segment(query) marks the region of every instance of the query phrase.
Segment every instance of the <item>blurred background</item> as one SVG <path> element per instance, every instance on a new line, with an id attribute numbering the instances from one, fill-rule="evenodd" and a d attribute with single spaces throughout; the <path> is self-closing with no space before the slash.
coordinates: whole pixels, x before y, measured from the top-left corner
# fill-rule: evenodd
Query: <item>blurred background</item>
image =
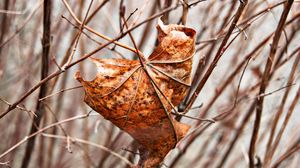
<path id="1" fill-rule="evenodd" d="M 68 1 L 58 0 L 47 1 L 29 0 L 0 0 L 0 127 L 0 167 L 97 167 L 101 168 L 128 167 L 131 163 L 136 164 L 139 158 L 138 152 L 132 138 L 94 111 L 83 102 L 84 92 L 73 76 L 78 69 L 86 80 L 92 80 L 96 74 L 96 67 L 87 59 L 73 65 L 63 71 L 59 68 L 84 56 L 108 41 L 85 29 L 79 34 L 81 28 L 69 11 L 67 6 L 78 19 L 95 31 L 113 39 L 121 35 L 125 36 L 118 41 L 132 47 L 130 39 L 121 21 L 122 9 L 124 14 L 139 49 L 147 56 L 151 53 L 156 45 L 157 32 L 156 27 L 158 19 L 162 16 L 164 23 L 183 24 L 197 30 L 196 51 L 194 56 L 193 71 L 194 80 L 190 91 L 181 107 L 186 107 L 199 83 L 206 82 L 192 107 L 187 114 L 199 118 L 212 119 L 221 114 L 226 115 L 214 123 L 210 123 L 183 117 L 179 120 L 192 126 L 190 133 L 169 153 L 161 167 L 210 167 L 249 167 L 249 149 L 254 128 L 259 128 L 254 159 L 256 167 L 283 167 L 296 168 L 300 164 L 299 99 L 300 17 L 300 1 L 295 0 L 288 11 L 287 0 L 250 0 L 242 12 L 234 29 L 231 33 L 230 28 L 243 1 L 233 0 L 158 0 L 154 1 L 146 0 L 86 0 Z M 124 48 L 111 44 L 91 56 L 97 58 L 114 58 L 137 59 L 135 53 Z M 270 58 L 271 67 L 265 92 L 260 94 L 260 90 L 268 58 Z M 207 81 L 203 77 L 218 55 L 220 48 L 223 52 Z M 257 116 L 258 99 L 263 99 L 261 116 Z M 59 71 L 50 81 L 40 83 L 40 80 Z M 227 34 L 231 34 L 226 45 L 221 46 Z M 3 115 L 14 102 L 19 103 L 10 111 Z M 289 12 L 285 21 L 281 19 L 284 12 Z M 37 84 L 43 84 L 34 91 L 30 92 Z M 272 57 L 271 49 L 273 45 L 276 54 Z M 285 25 L 279 33 L 280 21 Z M 276 31 L 280 36 L 279 40 L 275 41 Z M 253 124 L 260 118 L 260 125 Z M 19 100 L 29 92 L 23 100 Z"/>

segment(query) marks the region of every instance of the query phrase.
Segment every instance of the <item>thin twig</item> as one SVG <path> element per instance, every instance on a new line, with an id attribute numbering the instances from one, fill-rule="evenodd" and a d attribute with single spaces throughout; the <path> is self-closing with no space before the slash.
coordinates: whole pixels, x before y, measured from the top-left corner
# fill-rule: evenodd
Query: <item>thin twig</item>
<path id="1" fill-rule="evenodd" d="M 270 167 L 273 168 L 278 168 L 283 161 L 284 161 L 294 154 L 298 151 L 300 150 L 300 142 L 298 139 L 283 155 L 279 157 L 279 159 L 274 163 L 275 164 Z"/>
<path id="2" fill-rule="evenodd" d="M 73 87 L 65 89 L 61 89 L 61 90 L 51 94 L 39 99 L 39 101 L 42 101 L 49 98 L 61 93 L 62 93 L 66 91 L 74 90 L 80 88 L 82 88 L 82 86 L 76 86 L 74 87 Z"/>
<path id="3" fill-rule="evenodd" d="M 75 54 L 78 43 L 84 28 L 84 26 L 86 23 L 86 21 L 88 17 L 89 12 L 91 8 L 93 1 L 94 0 L 90 0 L 92 1 L 90 2 L 86 13 L 83 21 L 80 25 L 79 30 L 80 31 L 76 34 L 76 38 L 74 46 L 72 51 L 70 55 L 68 60 L 64 66 L 61 67 L 64 68 L 66 64 L 67 65 L 68 65 L 72 62 L 74 54 Z"/>
<path id="4" fill-rule="evenodd" d="M 45 0 L 41 0 L 43 1 L 39 1 L 41 2 L 39 3 L 34 7 L 32 12 L 24 21 L 18 29 L 17 27 L 17 30 L 7 38 L 4 42 L 0 44 L 0 48 L 1 48 L 7 44 L 17 35 L 21 32 L 28 23 L 33 17 L 34 15 L 42 5 L 44 1 Z"/>
<path id="5" fill-rule="evenodd" d="M 53 135 L 44 133 L 42 133 L 43 136 L 51 138 L 70 140 L 69 142 L 76 143 L 78 142 L 79 143 L 85 144 L 96 147 L 107 152 L 123 161 L 130 166 L 133 166 L 133 164 L 125 158 L 117 153 L 106 147 L 89 141 L 73 137 L 67 136 L 69 137 L 57 135 Z"/>
<path id="6" fill-rule="evenodd" d="M 274 142 L 273 141 L 275 134 L 276 128 L 280 118 L 282 115 L 285 103 L 288 96 L 290 92 L 291 88 L 289 87 L 284 94 L 283 99 L 282 97 L 282 102 L 276 114 L 272 124 L 271 131 L 268 143 L 264 162 L 266 166 L 269 166 L 277 147 L 281 139 L 282 135 L 284 131 L 295 106 L 299 98 L 300 94 L 300 88 L 299 88 L 297 93 L 287 114 L 286 115 L 284 122 L 281 127 L 277 136 Z M 300 51 L 292 67 L 287 84 L 291 86 L 294 79 L 294 76 L 300 60 Z"/>
<path id="7" fill-rule="evenodd" d="M 41 79 L 47 77 L 49 69 L 49 56 L 51 44 L 51 16 L 52 4 L 51 0 L 45 0 L 43 6 L 44 13 L 43 16 L 43 36 L 42 43 L 43 49 L 42 47 L 41 70 Z M 35 112 L 36 110 L 37 117 L 34 118 L 31 127 L 29 134 L 31 134 L 37 131 L 40 124 L 43 116 L 45 112 L 45 108 L 43 104 L 39 101 L 37 101 L 36 108 Z M 34 150 L 36 137 L 35 139 L 35 136 L 28 141 L 22 163 L 22 168 L 27 168 L 30 162 L 31 157 Z M 40 86 L 39 98 L 41 98 L 45 96 L 48 88 L 46 84 L 47 83 L 45 83 Z"/>
<path id="8" fill-rule="evenodd" d="M 1 154 L 0 155 L 0 159 L 7 155 L 7 154 L 11 152 L 17 148 L 21 145 L 26 142 L 31 138 L 34 137 L 39 134 L 45 131 L 58 125 L 59 125 L 72 121 L 80 119 L 82 119 L 86 118 L 90 115 L 91 111 L 88 113 L 83 115 L 79 115 L 69 118 L 68 118 L 64 120 L 62 120 L 58 122 L 50 124 L 49 125 L 44 127 L 33 133 L 25 137 L 13 146 L 8 149 Z"/>
<path id="9" fill-rule="evenodd" d="M 67 0 L 63 0 L 64 5 L 65 5 L 72 17 L 79 25 L 83 25 L 83 28 L 87 29 L 87 30 L 96 35 L 108 41 L 112 41 L 112 39 L 104 35 L 99 33 L 91 28 L 83 24 L 76 16 L 69 5 L 66 1 Z M 136 51 L 135 49 L 131 47 L 121 43 L 117 41 L 113 41 L 113 43 L 119 46 L 129 50 L 133 52 L 137 52 Z M 141 53 L 140 50 L 139 52 Z"/>
<path id="10" fill-rule="evenodd" d="M 183 113 L 187 113 L 198 96 L 200 92 L 204 86 L 209 77 L 213 71 L 217 63 L 222 56 L 225 51 L 224 48 L 226 45 L 230 37 L 232 32 L 235 28 L 239 19 L 243 12 L 246 5 L 247 5 L 248 1 L 249 0 L 243 0 L 245 1 L 241 2 L 239 8 L 236 13 L 234 19 L 231 24 L 229 29 L 220 46 L 213 61 L 206 72 L 193 94 L 190 100 L 187 104 L 186 108 Z"/>
<path id="11" fill-rule="evenodd" d="M 271 70 L 273 62 L 277 49 L 280 37 L 282 32 L 288 15 L 291 7 L 293 3 L 293 0 L 288 0 L 285 5 L 284 11 L 283 11 L 278 25 L 275 32 L 269 56 L 267 62 L 265 66 L 264 74 L 262 79 L 260 88 L 259 95 L 264 94 L 266 88 L 269 81 L 270 75 Z M 260 97 L 256 99 L 256 116 L 252 134 L 251 141 L 249 149 L 249 166 L 250 168 L 254 168 L 255 166 L 255 161 L 256 143 L 258 136 L 263 108 L 264 97 Z"/>
<path id="12" fill-rule="evenodd" d="M 38 117 L 37 116 L 33 111 L 29 110 L 24 107 L 22 107 L 18 105 L 17 104 L 16 108 L 22 111 L 24 111 L 28 112 L 28 113 L 33 115 L 34 117 Z M 1 101 L 8 105 L 9 106 L 13 105 L 12 104 L 5 100 L 1 98 L 0 97 L 0 101 Z"/>
<path id="13" fill-rule="evenodd" d="M 0 162 L 0 166 L 1 165 L 5 167 L 11 168 L 10 163 L 10 161 L 6 161 L 4 162 Z"/>

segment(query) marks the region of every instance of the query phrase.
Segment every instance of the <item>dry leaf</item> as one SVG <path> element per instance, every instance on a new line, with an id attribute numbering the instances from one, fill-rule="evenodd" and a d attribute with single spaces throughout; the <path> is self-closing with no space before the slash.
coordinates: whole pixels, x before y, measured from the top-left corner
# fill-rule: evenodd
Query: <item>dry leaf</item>
<path id="1" fill-rule="evenodd" d="M 179 140 L 186 134 L 191 126 L 175 121 L 171 115 L 172 105 L 177 106 L 185 96 L 190 84 L 191 79 L 192 59 L 195 49 L 195 32 L 193 29 L 177 25 L 163 25 L 161 20 L 158 25 L 158 38 L 159 44 L 154 51 L 145 62 L 145 68 L 141 65 L 140 61 L 135 60 L 117 59 L 98 59 L 92 58 L 91 60 L 96 64 L 98 72 L 96 78 L 91 81 L 84 81 L 81 77 L 79 72 L 76 73 L 75 77 L 83 86 L 85 90 L 85 102 L 92 108 L 121 129 L 130 134 L 141 146 L 140 150 L 141 156 L 139 166 L 146 167 L 157 167 L 163 160 L 170 150 L 174 148 Z"/>

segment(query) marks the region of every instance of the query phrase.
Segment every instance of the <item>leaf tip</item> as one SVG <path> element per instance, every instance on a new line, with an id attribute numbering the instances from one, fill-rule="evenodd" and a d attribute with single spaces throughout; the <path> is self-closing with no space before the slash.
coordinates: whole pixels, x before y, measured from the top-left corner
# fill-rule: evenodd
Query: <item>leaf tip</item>
<path id="1" fill-rule="evenodd" d="M 165 33 L 167 34 L 168 30 L 168 26 L 165 25 L 161 19 L 160 17 L 158 20 L 157 28 L 161 30 Z"/>
<path id="2" fill-rule="evenodd" d="M 172 24 L 165 25 L 161 19 L 162 18 L 159 18 L 157 26 L 158 32 L 158 40 L 161 41 L 162 41 L 162 39 L 173 31 L 182 32 L 188 37 L 192 39 L 194 39 L 195 38 L 196 32 L 193 28 L 182 25 Z"/>

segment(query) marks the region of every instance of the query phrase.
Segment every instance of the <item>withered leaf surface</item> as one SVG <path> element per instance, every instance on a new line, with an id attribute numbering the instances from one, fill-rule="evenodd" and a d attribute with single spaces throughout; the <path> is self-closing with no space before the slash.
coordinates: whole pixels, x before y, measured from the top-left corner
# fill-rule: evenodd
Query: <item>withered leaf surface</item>
<path id="1" fill-rule="evenodd" d="M 178 25 L 164 25 L 160 21 L 158 25 L 158 38 L 159 44 L 144 63 L 145 67 L 137 60 L 115 59 L 98 59 L 92 58 L 91 60 L 96 64 L 98 72 L 96 78 L 91 81 L 84 81 L 78 71 L 74 77 L 81 83 L 85 90 L 85 102 L 92 108 L 121 129 L 130 134 L 142 147 L 140 148 L 141 158 L 139 165 L 143 167 L 157 167 L 163 160 L 170 150 L 174 148 L 179 140 L 186 134 L 190 126 L 176 121 L 171 115 L 172 107 L 177 106 L 185 96 L 190 84 L 191 79 L 192 59 L 195 48 L 195 32 L 193 29 Z"/>

